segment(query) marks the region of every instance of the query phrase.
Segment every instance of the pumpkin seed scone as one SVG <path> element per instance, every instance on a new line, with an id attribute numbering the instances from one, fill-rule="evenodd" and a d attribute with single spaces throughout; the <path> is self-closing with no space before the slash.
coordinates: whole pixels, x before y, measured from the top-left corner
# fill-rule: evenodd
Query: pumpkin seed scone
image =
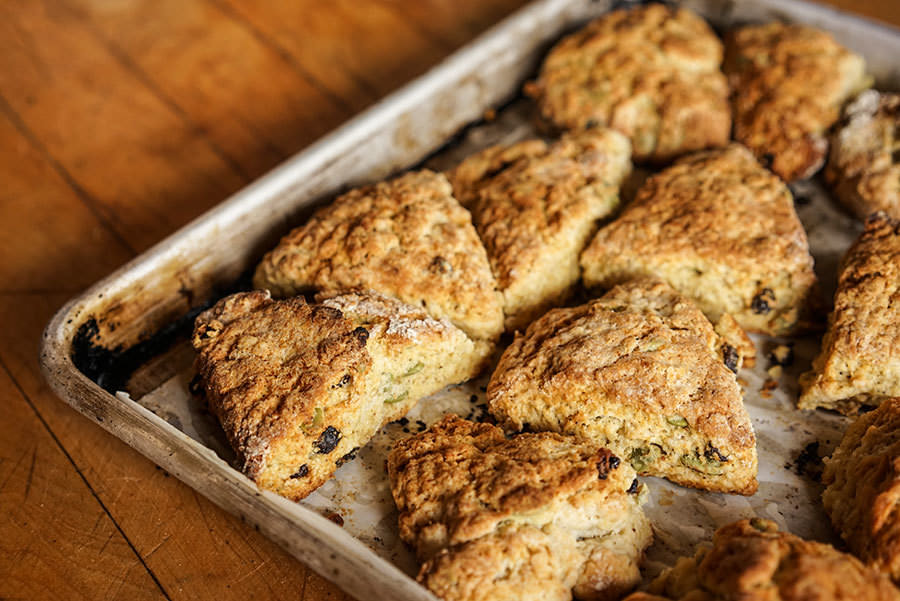
<path id="1" fill-rule="evenodd" d="M 475 226 L 484 244 L 504 301 L 505 324 L 507 331 L 523 328 L 549 308 L 560 305 L 571 293 L 580 278 L 579 255 L 596 230 L 598 220 L 611 214 L 619 205 L 619 185 L 631 170 L 629 141 L 619 133 L 608 129 L 592 129 L 578 134 L 566 135 L 552 144 L 539 140 L 529 140 L 508 146 L 494 146 L 466 159 L 449 176 L 456 197 L 472 214 Z"/>
<path id="2" fill-rule="evenodd" d="M 730 314 L 744 329 L 772 335 L 786 335 L 796 330 L 816 280 L 806 234 L 797 216 L 790 191 L 780 179 L 760 165 L 746 148 L 736 143 L 724 149 L 702 152 L 683 158 L 674 165 L 649 178 L 617 219 L 601 229 L 581 256 L 586 286 L 606 288 L 636 276 L 651 276 L 664 280 L 696 303 L 712 322 L 719 322 L 724 314 Z"/>
<path id="3" fill-rule="evenodd" d="M 764 164 L 788 182 L 809 177 L 822 167 L 828 152 L 827 130 L 839 119 L 843 103 L 871 85 L 871 78 L 867 76 L 864 59 L 838 44 L 830 34 L 812 27 L 795 24 L 770 23 L 739 28 L 731 32 L 726 39 L 726 54 L 723 68 L 731 85 L 734 114 L 734 137 L 753 151 Z"/>
<path id="4" fill-rule="evenodd" d="M 567 601 L 574 595 L 585 600 L 618 600 L 641 580 L 637 566 L 652 538 L 650 525 L 640 508 L 647 492 L 627 463 L 600 446 L 552 433 L 526 433 L 507 439 L 501 429 L 490 424 L 470 422 L 450 414 L 424 432 L 397 442 L 388 456 L 388 472 L 393 496 L 398 509 L 400 537 L 414 548 L 422 565 L 418 578 L 433 594 L 448 601 L 538 600 Z"/>
<path id="5" fill-rule="evenodd" d="M 347 294 L 311 306 L 300 297 L 276 302 L 266 292 L 256 291 L 230 295 L 196 318 L 192 342 L 197 354 L 195 365 L 202 394 L 220 422 L 247 475 L 261 487 L 295 500 L 304 497 L 327 480 L 347 457 L 366 443 L 384 423 L 400 418 L 420 399 L 450 384 L 464 381 L 476 375 L 482 360 L 473 342 L 449 322 L 436 320 L 420 309 L 377 294 Z"/>
<path id="6" fill-rule="evenodd" d="M 723 57 L 722 44 L 704 20 L 688 10 L 651 4 L 643 7 L 610 12 L 558 43 L 545 58 L 537 81 L 526 87 L 526 92 L 536 98 L 543 116 L 560 129 L 578 130 L 597 125 L 610 127 L 623 133 L 631 140 L 635 161 L 665 162 L 685 153 L 728 144 L 731 122 L 727 82 L 720 68 Z"/>
<path id="7" fill-rule="evenodd" d="M 802 409 L 827 408 L 854 415 L 861 405 L 877 405 L 886 397 L 900 396 L 900 220 L 892 219 L 883 213 L 876 213 L 867 221 L 865 230 L 843 258 L 834 305 L 820 353 L 813 362 L 812 370 L 800 377 L 801 390 L 798 407 Z"/>
<path id="8" fill-rule="evenodd" d="M 829 545 L 805 540 L 785 532 L 779 532 L 775 522 L 753 517 L 717 529 L 710 547 L 701 547 L 693 558 L 680 558 L 675 567 L 663 573 L 648 586 L 648 592 L 631 594 L 624 601 L 899 601 L 900 593 L 885 576 L 865 566 L 852 556 L 838 551 Z"/>
<path id="9" fill-rule="evenodd" d="M 868 565 L 892 578 L 896 583 L 900 583 L 900 479 L 900 397 L 887 399 L 875 410 L 860 416 L 847 430 L 840 444 L 831 457 L 825 461 L 823 502 L 833 524 L 852 552 Z"/>
<path id="10" fill-rule="evenodd" d="M 739 356 L 715 334 L 713 327 L 695 305 L 661 282 L 639 279 L 618 286 L 599 299 L 578 307 L 552 310 L 531 325 L 524 335 L 518 335 L 502 356 L 486 390 L 490 411 L 506 430 L 557 431 L 605 446 L 643 475 L 661 476 L 682 485 L 713 491 L 752 495 L 757 489 L 756 440 L 734 372 L 738 367 Z"/>

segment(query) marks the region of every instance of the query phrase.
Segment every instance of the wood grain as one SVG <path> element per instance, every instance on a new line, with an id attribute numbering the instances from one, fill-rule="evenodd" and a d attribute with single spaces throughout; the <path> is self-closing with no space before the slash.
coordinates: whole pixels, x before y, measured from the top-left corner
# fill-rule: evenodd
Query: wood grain
<path id="1" fill-rule="evenodd" d="M 226 514 L 56 399 L 39 374 L 36 357 L 40 330 L 65 300 L 357 112 L 423 71 L 521 5 L 526 0 L 338 0 L 334 2 L 262 0 L 39 0 L 0 4 L 0 268 L 0 395 L 5 407 L 0 436 L 0 598 L 131 599 L 345 599 L 343 594 L 238 520 Z M 900 25 L 900 4 L 893 0 L 833 0 L 833 4 Z"/>

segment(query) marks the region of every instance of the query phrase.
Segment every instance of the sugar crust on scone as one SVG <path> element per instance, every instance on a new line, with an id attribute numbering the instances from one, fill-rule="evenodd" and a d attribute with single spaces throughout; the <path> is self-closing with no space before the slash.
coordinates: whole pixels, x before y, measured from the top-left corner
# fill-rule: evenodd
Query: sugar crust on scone
<path id="1" fill-rule="evenodd" d="M 536 82 L 527 86 L 526 91 L 537 99 L 543 116 L 560 129 L 578 130 L 595 125 L 608 126 L 622 132 L 631 140 L 636 161 L 667 161 L 688 152 L 725 145 L 729 139 L 731 123 L 727 81 L 720 70 L 723 54 L 721 42 L 703 19 L 686 9 L 652 4 L 647 6 L 610 12 L 558 43 L 546 57 Z"/>
<path id="2" fill-rule="evenodd" d="M 507 330 L 523 329 L 535 318 L 567 299 L 580 278 L 579 255 L 596 230 L 598 220 L 610 215 L 619 205 L 619 185 L 631 170 L 629 141 L 614 130 L 596 128 L 576 134 L 566 135 L 554 143 L 529 140 L 506 146 L 491 147 L 468 158 L 449 174 L 456 198 L 472 212 L 473 222 L 484 244 L 504 302 L 505 326 Z"/>
<path id="3" fill-rule="evenodd" d="M 639 581 L 638 563 L 652 536 L 649 523 L 639 508 L 645 497 L 645 487 L 636 480 L 634 470 L 608 450 L 553 433 L 527 433 L 508 439 L 497 426 L 468 422 L 450 414 L 424 432 L 396 443 L 387 460 L 392 493 L 398 508 L 401 539 L 414 547 L 423 564 L 418 579 L 439 597 L 449 600 L 530 599 L 571 599 L 573 586 L 580 599 L 617 599 Z"/>
<path id="4" fill-rule="evenodd" d="M 579 307 L 552 310 L 531 325 L 524 335 L 518 335 L 502 356 L 486 390 L 490 411 L 506 430 L 554 431 L 577 436 L 607 447 L 627 461 L 641 474 L 661 476 L 679 484 L 714 491 L 753 494 L 757 488 L 757 460 L 754 434 L 739 388 L 720 337 L 695 305 L 661 282 L 643 279 L 621 284 L 602 297 Z"/>
<path id="5" fill-rule="evenodd" d="M 698 304 L 710 320 L 717 323 L 723 314 L 728 313 L 746 330 L 775 335 L 791 334 L 799 327 L 816 280 L 805 231 L 797 216 L 789 189 L 780 179 L 762 167 L 747 149 L 738 144 L 685 157 L 672 166 L 649 178 L 617 219 L 601 229 L 581 256 L 586 286 L 606 288 L 635 276 L 652 276 L 664 280 Z"/>

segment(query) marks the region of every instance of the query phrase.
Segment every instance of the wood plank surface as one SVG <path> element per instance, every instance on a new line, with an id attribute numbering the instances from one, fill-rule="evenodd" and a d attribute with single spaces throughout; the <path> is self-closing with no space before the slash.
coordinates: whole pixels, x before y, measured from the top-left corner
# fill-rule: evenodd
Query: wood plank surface
<path id="1" fill-rule="evenodd" d="M 337 0 L 333 2 L 265 0 L 38 0 L 0 3 L 0 256 L 0 393 L 5 410 L 0 429 L 0 599 L 345 599 L 344 595 L 240 521 L 221 510 L 56 399 L 40 375 L 36 357 L 41 329 L 64 301 L 362 109 L 420 73 L 523 4 L 526 0 Z M 833 4 L 900 26 L 900 3 L 895 0 L 833 0 Z"/>

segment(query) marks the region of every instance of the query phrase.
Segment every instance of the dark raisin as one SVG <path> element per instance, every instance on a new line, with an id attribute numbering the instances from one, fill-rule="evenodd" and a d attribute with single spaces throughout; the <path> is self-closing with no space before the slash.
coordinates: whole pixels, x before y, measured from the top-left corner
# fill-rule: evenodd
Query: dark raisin
<path id="1" fill-rule="evenodd" d="M 738 369 L 739 356 L 735 348 L 727 343 L 723 345 L 723 360 L 726 367 L 737 375 Z"/>
<path id="2" fill-rule="evenodd" d="M 709 461 L 713 461 L 726 462 L 729 460 L 728 456 L 723 455 L 718 449 L 710 443 L 707 443 L 706 449 L 704 452 L 704 457 Z"/>
<path id="3" fill-rule="evenodd" d="M 304 464 L 299 467 L 297 471 L 290 476 L 290 479 L 295 479 L 302 478 L 308 475 L 309 469 L 307 464 Z"/>
<path id="4" fill-rule="evenodd" d="M 469 402 L 473 404 L 477 403 L 478 399 L 478 396 L 473 394 L 473 395 L 470 396 L 469 401 Z"/>
<path id="5" fill-rule="evenodd" d="M 345 386 L 351 382 L 352 378 L 349 374 L 344 374 L 340 380 L 340 381 L 330 387 L 333 389 L 337 389 L 341 388 Z"/>
<path id="6" fill-rule="evenodd" d="M 401 426 L 407 426 L 409 423 L 409 419 L 405 417 L 401 418 L 395 422 Z"/>
<path id="7" fill-rule="evenodd" d="M 364 347 L 367 342 L 369 335 L 369 331 L 365 328 L 360 326 L 355 329 L 352 333 L 359 341 Z"/>
<path id="8" fill-rule="evenodd" d="M 601 481 L 607 479 L 609 472 L 618 468 L 620 460 L 617 456 L 613 455 L 607 451 L 597 463 L 596 465 L 598 472 L 598 477 Z"/>
<path id="9" fill-rule="evenodd" d="M 751 309 L 757 314 L 765 314 L 769 313 L 771 309 L 769 303 L 774 302 L 775 298 L 774 293 L 770 288 L 765 288 L 753 298 L 751 304 Z"/>
<path id="10" fill-rule="evenodd" d="M 630 494 L 635 494 L 638 492 L 639 488 L 639 483 L 636 477 L 632 482 L 630 486 L 627 490 L 626 492 Z"/>
<path id="11" fill-rule="evenodd" d="M 343 464 L 356 458 L 356 453 L 359 451 L 360 447 L 354 447 L 351 451 L 347 453 L 338 460 L 337 465 L 339 466 Z"/>
<path id="12" fill-rule="evenodd" d="M 341 438 L 341 432 L 332 426 L 328 426 L 322 433 L 317 441 L 313 445 L 318 453 L 323 454 L 327 454 L 334 450 Z"/>
<path id="13" fill-rule="evenodd" d="M 620 464 L 620 459 L 616 456 L 612 456 L 609 461 L 610 467 L 610 468 L 614 470 L 618 468 Z"/>

